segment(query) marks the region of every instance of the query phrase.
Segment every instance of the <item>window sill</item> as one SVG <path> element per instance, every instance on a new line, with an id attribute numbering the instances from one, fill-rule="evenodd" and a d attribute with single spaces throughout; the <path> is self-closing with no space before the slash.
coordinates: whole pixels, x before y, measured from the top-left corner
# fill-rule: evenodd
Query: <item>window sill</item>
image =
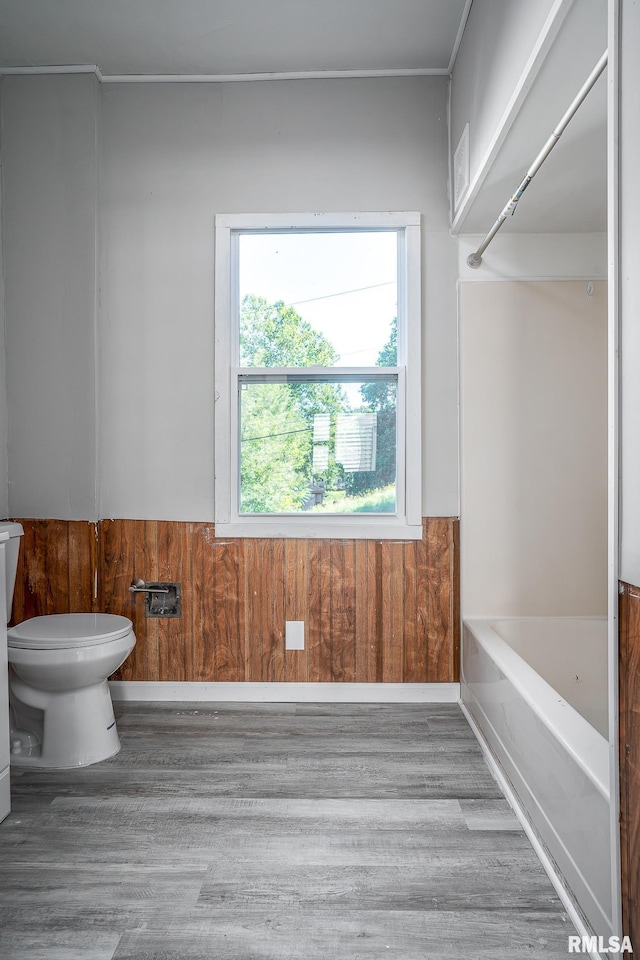
<path id="1" fill-rule="evenodd" d="M 230 522 L 215 522 L 215 538 L 267 538 L 347 539 L 390 540 L 421 540 L 423 535 L 422 524 L 411 524 L 398 519 L 377 518 L 360 523 L 350 517 L 344 520 L 333 519 L 321 521 L 289 517 L 273 518 L 254 517 Z"/>

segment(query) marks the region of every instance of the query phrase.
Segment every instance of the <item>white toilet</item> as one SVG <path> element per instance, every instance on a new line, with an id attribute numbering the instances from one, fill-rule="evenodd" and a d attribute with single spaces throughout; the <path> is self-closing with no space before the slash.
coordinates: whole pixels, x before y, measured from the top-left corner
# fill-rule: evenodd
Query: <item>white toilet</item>
<path id="1" fill-rule="evenodd" d="M 122 664 L 136 644 L 131 621 L 126 617 L 104 614 L 76 613 L 35 617 L 7 630 L 9 677 L 11 764 L 15 766 L 34 766 L 54 768 L 71 768 L 95 763 L 117 754 L 120 745 L 107 678 Z M 15 523 L 0 523 L 0 532 L 7 531 L 11 539 L 6 543 L 7 607 L 10 612 L 15 582 L 22 525 Z"/>

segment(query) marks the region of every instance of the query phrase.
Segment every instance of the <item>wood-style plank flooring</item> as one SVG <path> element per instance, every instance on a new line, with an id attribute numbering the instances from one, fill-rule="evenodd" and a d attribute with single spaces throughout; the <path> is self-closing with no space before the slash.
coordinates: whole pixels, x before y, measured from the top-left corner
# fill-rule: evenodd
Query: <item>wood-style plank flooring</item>
<path id="1" fill-rule="evenodd" d="M 0 826 L 0 956 L 5 960 L 447 960 L 567 958 L 568 936 L 575 931 L 520 826 L 488 770 L 474 737 L 457 705 L 176 704 L 115 703 L 123 750 L 111 760 L 80 770 L 13 773 L 13 813 Z"/>

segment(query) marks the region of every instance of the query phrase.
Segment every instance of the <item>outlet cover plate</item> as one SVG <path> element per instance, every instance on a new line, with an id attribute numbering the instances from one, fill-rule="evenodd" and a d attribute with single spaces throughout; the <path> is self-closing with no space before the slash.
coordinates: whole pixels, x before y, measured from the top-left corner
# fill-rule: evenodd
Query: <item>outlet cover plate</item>
<path id="1" fill-rule="evenodd" d="M 285 650 L 304 650 L 304 621 L 286 621 L 285 628 Z"/>

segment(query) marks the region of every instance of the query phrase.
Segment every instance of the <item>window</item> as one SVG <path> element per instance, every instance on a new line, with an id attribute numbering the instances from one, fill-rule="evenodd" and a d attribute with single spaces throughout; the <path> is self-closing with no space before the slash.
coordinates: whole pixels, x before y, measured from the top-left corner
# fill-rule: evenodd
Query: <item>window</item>
<path id="1" fill-rule="evenodd" d="M 361 214 L 227 215 L 216 217 L 216 304 L 215 519 L 219 535 L 244 536 L 417 538 L 421 537 L 420 426 L 420 218 L 412 213 Z"/>

